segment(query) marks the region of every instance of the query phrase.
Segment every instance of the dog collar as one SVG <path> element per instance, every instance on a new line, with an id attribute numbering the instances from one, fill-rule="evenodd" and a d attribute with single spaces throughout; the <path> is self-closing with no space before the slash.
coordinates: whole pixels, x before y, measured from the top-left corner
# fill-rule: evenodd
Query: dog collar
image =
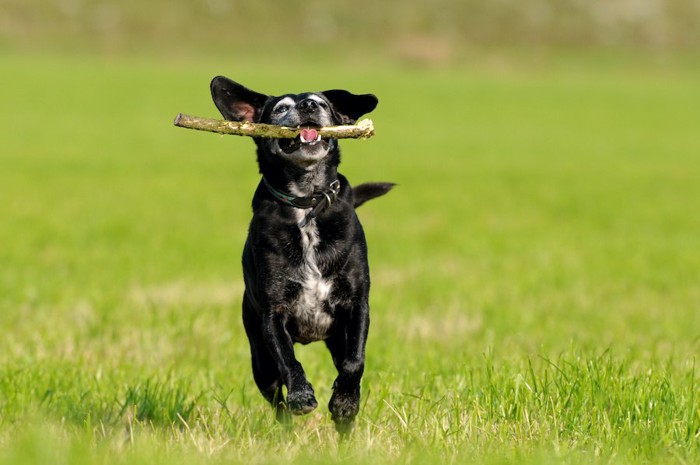
<path id="1" fill-rule="evenodd" d="M 314 209 L 310 212 L 311 218 L 315 217 L 318 213 L 336 201 L 340 190 L 340 183 L 337 179 L 329 184 L 329 187 L 320 192 L 316 192 L 310 196 L 295 196 L 276 189 L 263 177 L 263 181 L 268 190 L 277 200 L 286 205 L 301 209 Z"/>

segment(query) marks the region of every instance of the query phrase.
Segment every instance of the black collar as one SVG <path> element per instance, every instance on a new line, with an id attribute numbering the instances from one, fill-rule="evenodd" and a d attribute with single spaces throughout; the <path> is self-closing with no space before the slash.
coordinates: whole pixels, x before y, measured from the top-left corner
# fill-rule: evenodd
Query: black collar
<path id="1" fill-rule="evenodd" d="M 286 193 L 275 188 L 263 176 L 263 181 L 268 190 L 277 200 L 286 205 L 301 209 L 314 209 L 309 213 L 310 217 L 307 221 L 314 217 L 320 212 L 337 200 L 340 189 L 340 183 L 337 179 L 329 184 L 327 188 L 321 191 L 315 191 L 311 196 L 299 197 Z"/>

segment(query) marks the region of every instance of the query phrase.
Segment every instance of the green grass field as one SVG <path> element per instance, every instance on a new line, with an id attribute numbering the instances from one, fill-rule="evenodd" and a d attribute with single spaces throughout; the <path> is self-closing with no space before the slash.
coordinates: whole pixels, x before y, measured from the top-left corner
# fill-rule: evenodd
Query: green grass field
<path id="1" fill-rule="evenodd" d="M 698 134 L 700 83 L 694 71 L 658 71 L 642 66 L 618 69 L 593 63 L 507 71 L 461 68 L 435 71 L 371 66 L 267 61 L 108 59 L 5 54 L 0 61 L 0 128 L 0 464 L 92 464 L 341 463 L 345 464 L 502 463 L 698 463 L 700 457 L 700 266 L 700 138 Z M 248 349 L 239 315 L 242 284 L 239 258 L 250 215 L 250 196 L 258 181 L 252 141 L 172 128 L 176 112 L 217 116 L 207 90 L 210 78 L 223 73 L 260 91 L 275 93 L 340 87 L 378 94 L 381 104 L 372 116 L 379 134 L 369 141 L 344 141 L 342 171 L 352 181 L 392 181 L 400 184 L 391 194 L 359 210 L 368 237 L 373 280 L 372 317 L 362 408 L 353 438 L 339 445 L 326 408 L 335 371 L 322 343 L 297 348 L 321 407 L 286 432 L 275 424 L 250 375 Z"/>

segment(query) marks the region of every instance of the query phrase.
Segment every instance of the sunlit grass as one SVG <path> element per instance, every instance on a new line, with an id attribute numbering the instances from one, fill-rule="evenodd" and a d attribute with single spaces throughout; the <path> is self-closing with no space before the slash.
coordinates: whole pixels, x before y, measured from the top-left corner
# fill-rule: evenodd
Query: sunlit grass
<path id="1" fill-rule="evenodd" d="M 334 66 L 316 74 L 317 63 L 290 64 L 284 80 L 259 62 L 201 61 L 192 67 L 177 63 L 64 58 L 36 59 L 14 56 L 0 62 L 3 140 L 0 156 L 0 328 L 0 463 L 174 463 L 428 463 L 693 463 L 700 455 L 700 408 L 697 370 L 700 238 L 700 161 L 695 116 L 700 104 L 700 86 L 693 75 L 555 68 L 547 72 L 495 73 L 462 69 L 436 72 Z M 397 181 L 397 189 L 359 210 L 368 237 L 373 280 L 372 320 L 362 409 L 353 439 L 339 444 L 326 408 L 335 373 L 323 345 L 299 347 L 299 356 L 318 395 L 320 408 L 287 431 L 277 425 L 251 380 L 248 350 L 239 315 L 242 288 L 239 258 L 250 214 L 250 196 L 258 180 L 252 141 L 176 129 L 170 123 L 177 112 L 216 116 L 207 92 L 210 77 L 224 73 L 260 91 L 274 93 L 342 87 L 379 95 L 375 139 L 344 142 L 342 171 L 353 181 Z"/>

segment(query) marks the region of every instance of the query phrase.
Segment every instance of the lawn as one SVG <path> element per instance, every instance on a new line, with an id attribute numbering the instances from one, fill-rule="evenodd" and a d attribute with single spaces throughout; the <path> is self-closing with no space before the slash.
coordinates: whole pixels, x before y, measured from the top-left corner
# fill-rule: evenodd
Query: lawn
<path id="1" fill-rule="evenodd" d="M 700 82 L 693 71 L 659 71 L 646 66 L 610 67 L 591 60 L 533 69 L 459 67 L 437 70 L 316 62 L 202 59 L 194 63 L 177 60 L 5 54 L 0 61 L 2 146 L 0 158 L 0 464 L 235 463 L 499 463 L 697 463 L 700 456 L 700 266 L 700 138 L 697 134 Z M 318 411 L 296 420 L 292 432 L 279 427 L 253 384 L 239 310 L 243 290 L 239 259 L 250 215 L 250 197 L 259 179 L 251 140 L 182 130 L 170 124 L 178 112 L 217 117 L 207 90 L 210 78 L 222 73 L 262 92 L 279 93 L 340 87 L 377 94 L 381 102 L 373 117 L 378 135 L 367 141 L 344 141 L 342 172 L 353 182 L 394 181 L 398 188 L 358 210 L 368 236 L 373 281 L 372 316 L 362 407 L 353 438 L 339 444 L 326 408 L 335 371 L 322 343 L 297 348 L 320 402 Z"/>

